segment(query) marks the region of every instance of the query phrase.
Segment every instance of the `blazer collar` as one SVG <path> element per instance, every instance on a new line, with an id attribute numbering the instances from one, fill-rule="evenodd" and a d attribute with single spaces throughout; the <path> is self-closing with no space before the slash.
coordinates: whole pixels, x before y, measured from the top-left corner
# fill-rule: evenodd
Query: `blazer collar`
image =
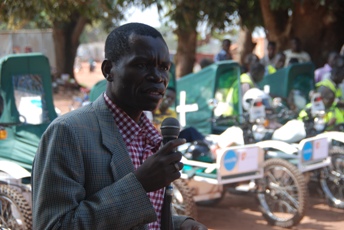
<path id="1" fill-rule="evenodd" d="M 102 142 L 105 147 L 110 151 L 112 155 L 111 166 L 115 179 L 121 178 L 131 172 L 134 172 L 134 167 L 129 154 L 127 148 L 120 132 L 117 126 L 114 121 L 114 119 L 111 112 L 108 108 L 106 104 L 102 93 L 93 103 L 94 110 L 98 119 L 101 135 Z"/>

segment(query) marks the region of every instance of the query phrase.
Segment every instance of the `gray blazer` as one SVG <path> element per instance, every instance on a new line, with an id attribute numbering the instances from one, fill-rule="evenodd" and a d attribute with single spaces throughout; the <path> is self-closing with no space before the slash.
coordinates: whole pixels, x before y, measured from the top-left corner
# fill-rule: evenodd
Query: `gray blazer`
<path id="1" fill-rule="evenodd" d="M 34 160 L 32 176 L 33 220 L 33 229 L 74 229 L 90 230 L 121 229 L 148 229 L 148 223 L 155 221 L 157 217 L 153 207 L 145 191 L 134 175 L 134 168 L 125 144 L 112 116 L 105 103 L 102 94 L 95 102 L 59 117 L 52 122 L 43 135 Z M 182 216 L 173 216 L 174 228 L 179 230 L 181 223 L 188 217 Z"/>

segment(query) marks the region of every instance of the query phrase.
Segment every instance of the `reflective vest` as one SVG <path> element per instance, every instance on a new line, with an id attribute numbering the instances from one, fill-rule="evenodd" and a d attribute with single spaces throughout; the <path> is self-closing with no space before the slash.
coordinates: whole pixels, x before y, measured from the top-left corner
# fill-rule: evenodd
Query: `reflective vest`
<path id="1" fill-rule="evenodd" d="M 334 82 L 333 81 L 329 79 L 326 79 L 321 81 L 316 84 L 316 88 L 319 88 L 320 86 L 324 86 L 328 88 L 334 93 L 336 98 L 341 98 L 342 96 L 342 92 L 340 88 L 336 86 Z"/>
<path id="2" fill-rule="evenodd" d="M 325 112 L 324 120 L 326 124 L 327 123 L 333 118 L 337 119 L 336 120 L 335 125 L 339 124 L 344 123 L 344 117 L 342 111 L 338 108 L 337 107 L 335 103 L 329 108 Z M 311 103 L 310 103 L 306 105 L 305 109 L 301 110 L 299 114 L 298 119 L 301 120 L 308 118 L 308 116 L 307 109 L 308 111 L 311 107 Z M 334 127 L 327 127 L 326 130 L 330 130 Z"/>
<path id="3" fill-rule="evenodd" d="M 241 84 L 246 83 L 248 83 L 250 85 L 250 89 L 251 88 L 255 87 L 253 82 L 249 74 L 245 73 L 244 73 L 240 75 L 240 80 Z"/>
<path id="4" fill-rule="evenodd" d="M 270 65 L 268 65 L 267 67 L 266 65 L 267 74 L 272 74 L 276 72 L 276 68 L 274 66 Z"/>
<path id="5" fill-rule="evenodd" d="M 228 116 L 235 115 L 239 114 L 238 107 L 239 109 L 239 104 L 241 100 L 241 96 L 239 93 L 239 87 L 244 83 L 248 83 L 250 86 L 250 88 L 254 88 L 255 86 L 249 74 L 245 73 L 244 73 L 240 75 L 240 84 L 239 86 L 238 81 L 235 82 L 229 90 L 227 95 L 226 100 L 227 107 L 225 111 L 224 111 L 222 115 L 224 116 Z"/>

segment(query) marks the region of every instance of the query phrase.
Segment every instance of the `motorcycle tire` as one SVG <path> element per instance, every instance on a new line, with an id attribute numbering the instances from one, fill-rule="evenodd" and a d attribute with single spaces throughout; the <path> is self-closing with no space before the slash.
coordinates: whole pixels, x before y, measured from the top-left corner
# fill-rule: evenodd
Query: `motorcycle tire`
<path id="1" fill-rule="evenodd" d="M 331 165 L 327 167 L 322 169 L 320 176 L 320 184 L 323 191 L 330 206 L 341 209 L 344 209 L 344 149 L 338 148 L 334 148 L 330 150 L 331 161 Z"/>
<path id="2" fill-rule="evenodd" d="M 0 208 L 1 206 L 0 215 L 0 226 L 5 229 L 22 230 L 32 230 L 32 213 L 31 208 L 28 202 L 20 192 L 16 189 L 7 185 L 0 185 Z"/>
<path id="3" fill-rule="evenodd" d="M 264 178 L 257 181 L 258 188 L 257 199 L 259 204 L 259 208 L 263 216 L 270 225 L 277 226 L 285 228 L 289 228 L 298 224 L 302 219 L 304 217 L 308 201 L 308 192 L 306 182 L 303 175 L 301 173 L 294 165 L 283 159 L 273 158 L 265 161 L 264 164 Z"/>
<path id="4" fill-rule="evenodd" d="M 193 199 L 193 194 L 191 190 L 183 179 L 180 179 L 176 180 L 172 183 L 173 187 L 173 194 L 172 205 L 174 209 L 178 215 L 182 215 L 189 216 L 195 219 L 197 219 L 197 208 L 196 204 Z"/>

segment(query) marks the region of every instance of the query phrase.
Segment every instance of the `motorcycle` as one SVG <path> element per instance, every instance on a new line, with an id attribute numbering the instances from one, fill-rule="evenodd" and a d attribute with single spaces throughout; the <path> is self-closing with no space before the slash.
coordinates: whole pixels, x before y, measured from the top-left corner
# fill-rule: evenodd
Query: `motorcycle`
<path id="1" fill-rule="evenodd" d="M 9 55 L 0 59 L 1 70 L 0 75 L 0 109 L 1 113 L 0 120 L 0 229 L 11 229 L 28 230 L 32 229 L 31 204 L 31 187 L 30 183 L 32 162 L 36 153 L 41 136 L 52 120 L 58 117 L 53 103 L 51 75 L 49 62 L 47 57 L 39 53 Z"/>
<path id="2" fill-rule="evenodd" d="M 306 136 L 309 137 L 315 136 L 327 138 L 331 145 L 329 153 L 331 157 L 331 164 L 319 172 L 315 176 L 311 177 L 312 181 L 319 182 L 322 190 L 327 200 L 329 205 L 337 208 L 344 209 L 344 149 L 343 151 L 344 141 L 343 124 L 333 125 L 329 127 L 325 121 L 325 109 L 320 94 L 317 93 L 313 95 L 311 108 L 306 110 L 307 115 L 303 119 Z"/>
<path id="3" fill-rule="evenodd" d="M 233 144 L 243 146 L 254 144 L 259 147 L 264 151 L 264 177 L 248 181 L 246 192 L 254 192 L 257 196 L 261 211 L 264 217 L 270 224 L 285 227 L 290 227 L 295 225 L 300 222 L 305 213 L 306 207 L 308 200 L 307 179 L 307 175 L 323 168 L 330 164 L 330 160 L 328 156 L 328 143 L 327 138 L 316 137 L 310 138 L 305 138 L 303 125 L 300 129 L 301 122 L 296 121 L 299 129 L 295 129 L 295 123 L 288 124 L 288 126 L 293 126 L 295 132 L 286 131 L 285 127 L 276 132 L 276 128 L 266 128 L 265 115 L 266 110 L 263 101 L 260 99 L 250 101 L 250 107 L 246 113 L 238 119 L 238 117 L 228 117 L 213 119 L 215 126 L 230 126 L 227 124 L 235 124 L 220 135 L 208 135 L 207 144 L 195 143 L 187 144 L 188 148 L 181 149 L 187 159 L 205 162 L 211 162 L 210 152 L 205 146 L 215 142 L 222 150 Z M 194 195 L 195 201 L 199 204 L 214 204 L 220 201 L 224 194 L 223 191 L 238 191 L 238 185 L 214 186 L 201 186 L 193 181 L 196 180 L 190 176 L 190 172 L 186 172 L 185 179 L 190 187 L 197 191 Z M 217 190 L 216 198 L 206 197 L 206 200 L 202 200 L 201 195 L 212 193 Z M 283 133 L 283 140 L 278 140 L 279 133 Z M 284 116 L 292 114 L 287 111 L 283 111 Z M 213 108 L 217 107 L 213 100 Z M 198 188 L 203 187 L 203 191 Z M 293 142 L 300 142 L 297 144 Z"/>
<path id="4" fill-rule="evenodd" d="M 295 120 L 296 114 L 281 103 L 279 99 L 275 100 L 274 104 L 274 108 L 279 108 L 279 113 L 273 117 L 267 118 L 264 116 L 246 129 L 247 141 L 250 142 L 266 140 L 268 139 L 281 141 L 292 144 L 298 143 L 306 138 L 318 138 L 327 139 L 329 146 L 328 154 L 329 158 L 321 164 L 318 161 L 317 166 L 313 166 L 307 170 L 301 170 L 309 182 L 315 183 L 319 185 L 330 205 L 339 208 L 344 208 L 344 157 L 342 148 L 344 141 L 344 136 L 343 132 L 337 131 L 329 131 L 325 121 L 325 108 L 319 93 L 314 93 L 311 99 L 311 106 L 306 111 L 307 115 L 301 120 Z M 291 120 L 279 128 L 269 128 L 261 124 L 278 118 L 284 118 L 281 120 Z M 333 130 L 341 130 L 342 124 L 332 127 Z"/>

